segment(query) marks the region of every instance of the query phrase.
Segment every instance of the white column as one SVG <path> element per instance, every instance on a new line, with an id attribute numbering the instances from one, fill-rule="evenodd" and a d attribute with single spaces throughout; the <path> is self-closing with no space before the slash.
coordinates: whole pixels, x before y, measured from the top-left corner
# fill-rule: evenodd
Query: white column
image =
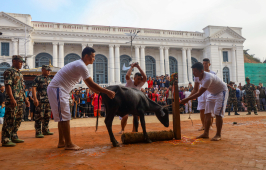
<path id="1" fill-rule="evenodd" d="M 188 82 L 187 77 L 187 70 L 186 55 L 186 48 L 182 48 L 182 61 L 183 65 L 182 63 L 183 71 L 183 82 L 184 84 Z"/>
<path id="2" fill-rule="evenodd" d="M 141 47 L 136 45 L 135 48 L 135 62 L 136 62 L 140 63 L 139 54 L 139 47 Z"/>
<path id="3" fill-rule="evenodd" d="M 187 48 L 187 52 L 188 66 L 188 74 L 189 82 L 193 82 L 192 70 L 191 65 L 191 49 L 193 48 Z"/>
<path id="4" fill-rule="evenodd" d="M 160 76 L 163 75 L 165 75 L 164 62 L 164 52 L 163 54 L 164 47 L 160 47 L 159 50 L 160 48 Z"/>
<path id="5" fill-rule="evenodd" d="M 231 57 L 232 61 L 232 69 L 231 73 L 232 73 L 231 77 L 231 81 L 237 82 L 236 81 L 236 61 L 235 54 L 236 56 L 235 50 L 237 49 L 233 48 L 232 49 L 232 59 Z"/>
<path id="6" fill-rule="evenodd" d="M 120 79 L 120 48 L 119 50 L 120 45 L 115 45 L 115 84 L 121 84 Z"/>
<path id="7" fill-rule="evenodd" d="M 110 75 L 109 83 L 110 85 L 114 84 L 115 81 L 114 76 L 114 69 L 115 71 L 114 67 L 115 69 L 114 62 L 114 45 L 111 45 L 110 43 L 109 48 L 109 77 Z"/>
<path id="8" fill-rule="evenodd" d="M 223 51 L 222 53 L 223 48 L 218 48 L 220 61 L 220 72 L 219 70 L 220 74 L 220 77 L 223 81 Z"/>
<path id="9" fill-rule="evenodd" d="M 91 77 L 93 79 L 94 76 L 93 71 L 93 64 L 90 64 L 87 66 Z M 93 44 L 87 44 L 87 46 L 92 48 L 93 46 Z M 82 48 L 83 49 L 86 47 Z"/>
<path id="10" fill-rule="evenodd" d="M 13 44 L 13 48 L 12 55 L 17 55 L 18 53 L 18 40 L 16 39 L 14 39 L 12 40 Z"/>
<path id="11" fill-rule="evenodd" d="M 55 67 L 58 67 L 58 42 L 54 42 L 52 43 L 53 45 L 53 64 L 51 64 Z"/>
<path id="12" fill-rule="evenodd" d="M 86 45 L 88 44 L 84 43 L 82 45 L 82 52 L 84 48 L 88 46 Z"/>
<path id="13" fill-rule="evenodd" d="M 140 61 L 140 65 L 141 69 L 145 72 L 143 73 L 146 73 L 146 69 L 145 58 L 145 46 L 141 46 L 141 52 Z"/>
<path id="14" fill-rule="evenodd" d="M 61 42 L 59 44 L 59 56 L 58 67 L 62 68 L 64 65 L 64 44 L 65 43 Z"/>
<path id="15" fill-rule="evenodd" d="M 169 65 L 169 47 L 165 47 L 165 74 L 169 74 L 168 75 L 170 74 Z"/>

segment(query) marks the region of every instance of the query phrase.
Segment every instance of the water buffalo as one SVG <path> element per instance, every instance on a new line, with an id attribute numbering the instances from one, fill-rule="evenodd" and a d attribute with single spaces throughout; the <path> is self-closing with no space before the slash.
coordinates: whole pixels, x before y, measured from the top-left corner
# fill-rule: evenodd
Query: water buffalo
<path id="1" fill-rule="evenodd" d="M 149 99 L 144 93 L 137 89 L 129 88 L 122 86 L 117 85 L 113 86 L 109 86 L 105 88 L 113 91 L 116 93 L 114 99 L 110 99 L 106 94 L 100 93 L 99 96 L 102 95 L 102 102 L 106 108 L 106 114 L 105 123 L 109 133 L 110 139 L 114 147 L 119 146 L 117 141 L 114 136 L 112 130 L 112 124 L 113 120 L 116 115 L 123 117 L 127 114 L 132 114 L 134 117 L 134 123 L 137 132 L 138 126 L 138 115 L 140 118 L 140 120 L 143 131 L 145 141 L 149 143 L 153 142 L 149 138 L 146 131 L 145 123 L 144 114 L 148 112 L 149 113 L 153 112 L 159 120 L 165 127 L 169 127 L 169 117 L 168 110 L 157 103 Z M 97 117 L 96 132 L 98 125 L 98 115 Z"/>

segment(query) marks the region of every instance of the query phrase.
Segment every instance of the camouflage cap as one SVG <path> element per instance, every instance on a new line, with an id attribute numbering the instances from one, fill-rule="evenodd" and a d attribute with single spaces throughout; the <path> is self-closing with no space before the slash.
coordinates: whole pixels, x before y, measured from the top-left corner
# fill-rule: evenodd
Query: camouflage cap
<path id="1" fill-rule="evenodd" d="M 250 80 L 250 78 L 248 77 L 246 77 L 246 80 Z"/>
<path id="2" fill-rule="evenodd" d="M 25 62 L 25 60 L 23 60 L 23 58 L 19 55 L 13 55 L 12 58 L 12 60 L 18 60 L 22 62 Z"/>
<path id="3" fill-rule="evenodd" d="M 42 68 L 47 70 L 48 71 L 52 71 L 49 65 L 42 65 Z"/>

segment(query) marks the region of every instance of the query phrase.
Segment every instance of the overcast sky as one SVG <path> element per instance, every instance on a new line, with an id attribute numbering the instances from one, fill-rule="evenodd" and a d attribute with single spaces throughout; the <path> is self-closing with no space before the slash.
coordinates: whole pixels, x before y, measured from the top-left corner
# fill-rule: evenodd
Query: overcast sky
<path id="1" fill-rule="evenodd" d="M 22 0 L 0 0 L 0 11 L 15 13 L 31 14 L 33 21 L 38 21 L 81 24 L 114 26 L 137 27 L 172 30 L 191 31 L 198 31 L 202 32 L 204 27 L 208 25 L 213 25 L 237 27 L 242 27 L 242 36 L 247 39 L 244 44 L 244 49 L 250 49 L 249 53 L 262 60 L 266 58 L 266 0 L 90 0 Z"/>

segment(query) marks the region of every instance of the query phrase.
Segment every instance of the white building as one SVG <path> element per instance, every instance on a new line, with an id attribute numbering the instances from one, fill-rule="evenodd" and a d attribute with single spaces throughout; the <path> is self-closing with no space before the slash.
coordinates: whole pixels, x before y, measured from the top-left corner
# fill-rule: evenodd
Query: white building
<path id="1" fill-rule="evenodd" d="M 210 26 L 203 28 L 203 32 L 176 31 L 140 28 L 116 27 L 87 25 L 69 24 L 45 22 L 32 21 L 30 15 L 26 14 L 17 14 L 0 12 L 0 43 L 0 79 L 3 84 L 3 71 L 12 65 L 11 60 L 11 56 L 16 54 L 25 55 L 25 48 L 27 56 L 30 56 L 27 61 L 30 68 L 34 68 L 39 67 L 43 64 L 49 64 L 49 59 L 55 67 L 62 67 L 66 64 L 77 59 L 81 58 L 81 51 L 86 46 L 93 47 L 96 51 L 96 59 L 93 66 L 88 66 L 95 82 L 104 85 L 125 83 L 125 77 L 126 71 L 122 71 L 123 63 L 127 66 L 130 61 L 139 62 L 141 67 L 146 72 L 147 76 L 152 76 L 170 74 L 178 72 L 180 84 L 185 85 L 193 81 L 191 65 L 195 62 L 200 61 L 204 58 L 209 58 L 211 62 L 211 70 L 215 71 L 219 77 L 224 79 L 225 82 L 230 81 L 240 82 L 244 84 L 244 69 L 243 46 L 245 39 L 241 35 L 242 28 L 238 27 Z M 130 41 L 130 38 L 124 34 L 132 31 L 140 31 L 133 43 L 133 48 L 132 59 L 130 44 L 126 43 Z M 25 46 L 25 33 L 28 40 Z"/>

